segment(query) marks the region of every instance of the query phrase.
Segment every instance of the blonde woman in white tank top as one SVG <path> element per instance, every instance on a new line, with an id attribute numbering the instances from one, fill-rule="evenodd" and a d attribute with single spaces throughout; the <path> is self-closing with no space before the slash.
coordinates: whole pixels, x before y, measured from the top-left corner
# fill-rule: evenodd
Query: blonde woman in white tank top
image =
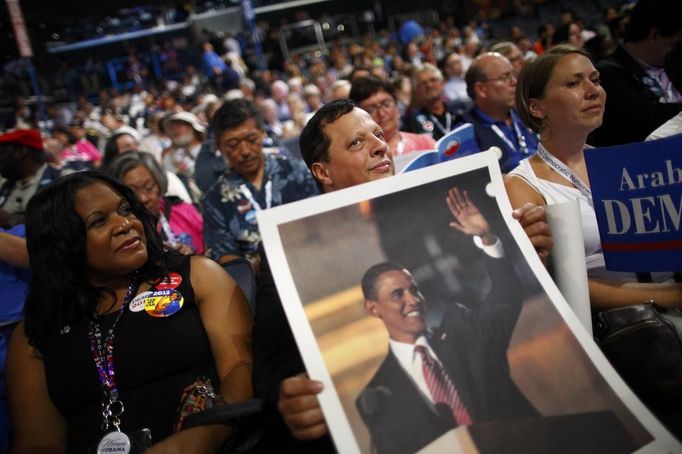
<path id="1" fill-rule="evenodd" d="M 544 205 L 578 199 L 581 210 L 591 305 L 596 309 L 640 303 L 652 299 L 662 306 L 679 307 L 682 303 L 682 284 L 650 284 L 626 283 L 622 273 L 609 273 L 605 270 L 584 156 L 588 134 L 601 125 L 607 95 L 599 83 L 599 74 L 584 50 L 561 44 L 525 66 L 519 77 L 516 94 L 516 107 L 523 120 L 541 135 L 541 144 L 536 155 L 525 160 L 505 178 L 505 183 L 513 208 L 528 202 Z"/>

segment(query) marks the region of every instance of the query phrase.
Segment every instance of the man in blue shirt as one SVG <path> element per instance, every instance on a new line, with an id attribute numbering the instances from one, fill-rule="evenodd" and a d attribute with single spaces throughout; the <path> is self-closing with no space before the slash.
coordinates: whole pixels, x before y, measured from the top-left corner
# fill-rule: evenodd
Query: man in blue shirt
<path id="1" fill-rule="evenodd" d="M 19 224 L 8 230 L 0 228 L 0 293 L 3 297 L 0 307 L 0 452 L 9 452 L 10 425 L 4 376 L 5 372 L 4 366 L 10 334 L 17 323 L 21 319 L 29 281 L 28 258 L 25 241 L 25 224 Z"/>
<path id="2" fill-rule="evenodd" d="M 481 55 L 474 60 L 466 75 L 467 89 L 468 94 L 474 101 L 474 107 L 464 114 L 464 120 L 473 124 L 476 140 L 481 150 L 486 150 L 494 146 L 500 149 L 502 153 L 498 156 L 501 169 L 503 173 L 509 172 L 523 159 L 535 153 L 538 143 L 536 135 L 524 124 L 513 108 L 517 79 L 512 65 L 507 58 L 498 53 L 490 52 Z"/>
<path id="3" fill-rule="evenodd" d="M 257 246 L 261 239 L 256 220 L 256 212 L 318 194 L 317 187 L 310 173 L 302 161 L 279 154 L 262 152 L 265 135 L 261 111 L 250 100 L 236 99 L 225 103 L 214 115 L 211 124 L 217 147 L 228 162 L 228 169 L 207 191 L 202 200 L 204 220 L 204 238 L 208 256 L 222 264 L 240 256 L 248 258 L 255 266 L 259 261 Z"/>
<path id="4" fill-rule="evenodd" d="M 202 60 L 204 73 L 212 87 L 219 92 L 225 91 L 239 87 L 239 76 L 236 71 L 229 67 L 215 51 L 210 41 L 203 44 L 203 53 Z"/>
<path id="5" fill-rule="evenodd" d="M 13 325 L 20 321 L 23 315 L 23 308 L 29 280 L 28 259 L 25 242 L 25 227 L 23 223 L 8 229 L 0 228 L 0 274 L 0 290 L 3 296 L 2 304 L 0 308 L 0 334 L 4 327 Z"/>

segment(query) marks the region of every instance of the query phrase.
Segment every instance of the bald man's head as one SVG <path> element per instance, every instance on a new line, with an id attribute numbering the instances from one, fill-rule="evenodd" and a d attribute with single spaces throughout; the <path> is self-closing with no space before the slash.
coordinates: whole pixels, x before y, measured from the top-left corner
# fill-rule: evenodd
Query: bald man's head
<path id="1" fill-rule="evenodd" d="M 514 97 L 517 80 L 514 68 L 506 57 L 496 52 L 489 52 L 480 55 L 473 62 L 466 74 L 467 92 L 478 108 L 490 115 L 510 110 L 514 105 Z"/>

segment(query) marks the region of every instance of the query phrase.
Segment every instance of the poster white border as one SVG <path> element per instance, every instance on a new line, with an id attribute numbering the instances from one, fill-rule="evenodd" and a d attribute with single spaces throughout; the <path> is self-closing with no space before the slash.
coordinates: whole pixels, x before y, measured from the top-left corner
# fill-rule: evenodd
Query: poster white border
<path id="1" fill-rule="evenodd" d="M 486 192 L 495 197 L 502 217 L 543 289 L 594 365 L 617 396 L 654 438 L 652 442 L 639 449 L 637 453 L 651 453 L 682 452 L 682 447 L 637 398 L 617 374 L 572 310 L 562 295 L 540 260 L 519 222 L 513 218 L 511 205 L 507 197 L 497 158 L 493 151 L 487 151 L 434 166 L 333 192 L 259 212 L 257 216 L 262 238 L 278 292 L 301 354 L 310 377 L 323 382 L 324 390 L 318 397 L 338 451 L 344 453 L 361 453 L 350 423 L 344 411 L 314 334 L 307 318 L 288 263 L 279 233 L 279 225 L 382 196 L 487 167 L 491 180 Z"/>

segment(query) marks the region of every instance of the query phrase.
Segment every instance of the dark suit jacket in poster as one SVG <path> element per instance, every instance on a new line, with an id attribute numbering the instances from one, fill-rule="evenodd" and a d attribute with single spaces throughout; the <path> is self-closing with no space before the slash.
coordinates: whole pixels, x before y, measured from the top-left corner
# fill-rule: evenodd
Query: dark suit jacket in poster
<path id="1" fill-rule="evenodd" d="M 494 259 L 486 256 L 494 287 L 482 307 L 471 310 L 456 304 L 446 312 L 439 328 L 428 335 L 429 343 L 453 381 L 474 422 L 538 416 L 538 413 L 517 387 L 511 378 L 507 356 L 508 345 L 522 306 L 522 299 L 514 285 L 514 275 L 506 259 Z M 435 406 L 421 393 L 412 379 L 400 366 L 396 357 L 390 352 L 356 401 L 356 405 L 371 435 L 373 445 L 378 453 L 395 454 L 415 452 L 455 426 L 450 410 L 444 405 Z"/>

